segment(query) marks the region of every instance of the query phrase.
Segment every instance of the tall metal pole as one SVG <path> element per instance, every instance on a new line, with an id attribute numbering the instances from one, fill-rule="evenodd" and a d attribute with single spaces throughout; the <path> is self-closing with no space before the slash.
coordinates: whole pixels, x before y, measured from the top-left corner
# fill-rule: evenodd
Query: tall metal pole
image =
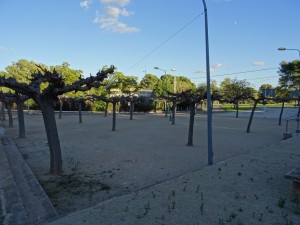
<path id="1" fill-rule="evenodd" d="M 212 136 L 212 115 L 211 98 L 210 79 L 210 71 L 209 52 L 209 45 L 208 32 L 208 28 L 207 9 L 205 0 L 202 0 L 204 8 L 205 24 L 205 31 L 206 51 L 206 63 L 207 83 L 207 125 L 208 149 L 208 165 L 212 165 L 213 163 L 213 155 Z"/>

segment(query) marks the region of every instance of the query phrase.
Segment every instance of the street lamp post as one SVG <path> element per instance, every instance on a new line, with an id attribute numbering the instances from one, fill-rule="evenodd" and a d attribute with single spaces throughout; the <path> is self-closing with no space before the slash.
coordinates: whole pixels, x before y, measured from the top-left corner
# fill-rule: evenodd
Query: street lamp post
<path id="1" fill-rule="evenodd" d="M 212 137 L 212 114 L 211 99 L 210 80 L 210 71 L 209 52 L 209 45 L 208 32 L 208 28 L 207 9 L 205 0 L 202 0 L 204 9 L 205 21 L 205 31 L 206 51 L 206 63 L 207 83 L 207 122 L 208 142 L 208 165 L 212 165 L 213 163 L 213 156 Z"/>
<path id="2" fill-rule="evenodd" d="M 299 60 L 300 58 L 300 50 L 298 49 L 288 49 L 284 47 L 279 47 L 278 50 L 281 51 L 289 50 L 298 51 L 299 55 Z"/>
<path id="3" fill-rule="evenodd" d="M 172 68 L 173 69 L 167 70 L 165 70 L 158 67 L 155 67 L 153 68 L 159 70 L 164 71 L 164 72 L 166 76 L 166 72 L 169 71 L 176 71 L 176 70 Z M 176 93 L 176 78 L 174 75 L 174 84 L 173 85 L 174 93 Z"/>
<path id="4" fill-rule="evenodd" d="M 153 68 L 159 70 L 160 70 L 164 72 L 164 75 L 166 75 L 166 72 L 169 71 L 177 71 L 173 68 L 169 70 L 162 69 L 156 66 L 156 67 Z M 168 97 L 166 112 L 166 117 L 170 110 L 169 107 L 170 107 L 169 102 L 169 95 L 168 93 Z M 176 78 L 174 75 L 174 83 L 173 85 L 174 93 L 176 93 Z M 171 112 L 170 114 L 170 122 L 171 120 Z"/>

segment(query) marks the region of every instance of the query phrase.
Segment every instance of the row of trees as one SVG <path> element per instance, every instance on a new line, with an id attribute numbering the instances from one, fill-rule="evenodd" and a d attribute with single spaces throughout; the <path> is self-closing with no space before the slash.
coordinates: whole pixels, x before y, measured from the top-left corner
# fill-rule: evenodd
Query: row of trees
<path id="1" fill-rule="evenodd" d="M 54 113 L 54 109 L 57 103 L 59 98 L 79 98 L 84 99 L 88 96 L 100 96 L 97 106 L 97 101 L 93 101 L 93 105 L 100 108 L 104 98 L 106 108 L 109 102 L 113 103 L 114 111 L 116 106 L 116 99 L 114 95 L 121 95 L 134 96 L 141 88 L 151 89 L 156 99 L 162 98 L 166 109 L 166 98 L 170 96 L 174 114 L 176 104 L 183 102 L 188 103 L 192 109 L 196 102 L 206 98 L 206 85 L 200 84 L 198 87 L 187 78 L 183 76 L 173 76 L 166 74 L 159 78 L 151 74 L 146 74 L 139 83 L 137 76 L 126 76 L 120 72 L 116 72 L 113 66 L 109 68 L 105 66 L 94 76 L 83 78 L 81 70 L 77 70 L 71 69 L 69 64 L 65 62 L 61 65 L 55 66 L 48 66 L 23 59 L 6 67 L 6 71 L 0 71 L 0 83 L 3 100 L 9 109 L 9 103 L 14 102 L 18 105 L 18 116 L 22 117 L 23 104 L 26 99 L 31 99 L 34 103 L 42 112 L 49 145 L 50 155 L 50 172 L 54 174 L 62 174 L 62 169 L 61 152 L 59 140 Z M 238 102 L 243 99 L 253 99 L 256 103 L 261 99 L 261 95 L 254 90 L 246 80 L 242 80 L 226 78 L 218 87 L 216 82 L 212 80 L 211 91 L 213 100 L 219 100 L 234 103 L 238 109 Z M 289 63 L 283 62 L 281 64 L 279 84 L 277 88 L 277 96 L 283 99 L 289 95 L 292 90 L 299 90 L 299 61 L 294 61 Z M 271 88 L 271 85 L 263 84 L 260 89 Z M 183 101 L 179 93 L 189 93 L 185 96 Z M 173 97 L 176 92 L 179 96 Z M 9 93 L 9 99 L 5 94 Z"/>
<path id="2" fill-rule="evenodd" d="M 169 74 L 162 75 L 160 78 L 151 74 L 146 74 L 139 83 L 137 76 L 126 76 L 121 72 L 115 72 L 106 78 L 100 87 L 96 88 L 92 88 L 87 92 L 69 92 L 64 94 L 64 97 L 76 98 L 85 97 L 88 95 L 101 95 L 105 96 L 120 95 L 131 95 L 136 94 L 142 89 L 153 90 L 153 95 L 157 97 L 162 96 L 167 96 L 167 92 L 178 93 L 189 91 L 203 95 L 206 93 L 206 83 L 201 83 L 196 86 L 191 80 L 184 76 L 173 76 Z M 263 94 L 263 90 L 268 89 L 276 89 L 277 97 L 285 98 L 289 98 L 292 91 L 300 91 L 299 73 L 300 61 L 296 60 L 291 62 L 283 62 L 280 64 L 279 77 L 279 84 L 276 88 L 269 84 L 262 84 L 256 91 L 247 80 L 243 80 L 226 78 L 218 85 L 215 80 L 211 80 L 211 86 L 212 100 L 222 98 L 229 102 L 234 103 L 243 97 L 257 96 Z M 28 83 L 33 73 L 38 70 L 37 63 L 23 59 L 17 61 L 6 67 L 6 71 L 0 71 L 0 76 L 7 78 L 13 77 L 19 82 Z M 55 70 L 63 79 L 65 84 L 70 84 L 83 78 L 83 71 L 70 68 L 70 64 L 64 62 L 60 65 L 47 67 L 46 65 L 38 64 L 40 68 L 46 68 L 50 71 Z M 95 111 L 103 111 L 105 108 L 105 104 L 99 100 L 90 105 L 84 109 Z M 31 100 L 28 106 L 34 109 L 39 106 Z M 155 106 L 164 110 L 164 105 L 161 103 Z M 126 110 L 127 106 L 123 105 L 121 109 Z M 2 88 L 2 91 L 7 92 L 7 90 Z M 152 108 L 147 106 L 145 110 Z M 101 68 L 106 70 L 106 67 Z M 68 105 L 63 108 L 68 108 Z"/>

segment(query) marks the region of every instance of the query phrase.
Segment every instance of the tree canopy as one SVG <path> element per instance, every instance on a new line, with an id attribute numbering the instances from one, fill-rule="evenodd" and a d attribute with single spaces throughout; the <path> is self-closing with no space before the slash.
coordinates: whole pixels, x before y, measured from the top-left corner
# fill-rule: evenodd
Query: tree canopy
<path id="1" fill-rule="evenodd" d="M 279 81 L 280 86 L 283 87 L 290 88 L 294 90 L 300 90 L 300 60 L 295 60 L 291 62 L 284 62 L 286 61 L 281 62 L 280 66 L 279 75 L 280 76 Z"/>

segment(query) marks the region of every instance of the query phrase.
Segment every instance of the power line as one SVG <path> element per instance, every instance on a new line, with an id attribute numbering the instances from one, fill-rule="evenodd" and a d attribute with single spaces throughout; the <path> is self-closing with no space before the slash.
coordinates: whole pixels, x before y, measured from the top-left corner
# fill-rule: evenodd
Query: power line
<path id="1" fill-rule="evenodd" d="M 225 76 L 234 75 L 247 73 L 258 72 L 270 70 L 278 69 L 278 67 L 270 67 L 272 68 L 268 68 L 253 70 L 243 71 L 230 73 L 222 74 L 214 75 L 210 77 L 213 77 Z M 194 79 L 207 78 L 203 76 L 204 77 L 200 77 L 188 78 L 190 79 Z"/>
<path id="2" fill-rule="evenodd" d="M 130 67 L 129 68 L 126 72 L 126 73 L 136 66 L 152 54 L 159 49 L 164 45 L 178 34 L 181 32 L 191 24 L 202 15 L 205 13 L 203 12 L 200 14 L 199 14 L 183 26 L 168 38 L 164 41 L 162 42 L 156 47 L 147 54 L 144 56 L 134 64 Z"/>
<path id="3" fill-rule="evenodd" d="M 263 77 L 255 78 L 251 78 L 246 80 L 260 80 L 268 78 L 276 77 L 280 77 L 278 75 L 274 75 L 272 76 Z"/>

